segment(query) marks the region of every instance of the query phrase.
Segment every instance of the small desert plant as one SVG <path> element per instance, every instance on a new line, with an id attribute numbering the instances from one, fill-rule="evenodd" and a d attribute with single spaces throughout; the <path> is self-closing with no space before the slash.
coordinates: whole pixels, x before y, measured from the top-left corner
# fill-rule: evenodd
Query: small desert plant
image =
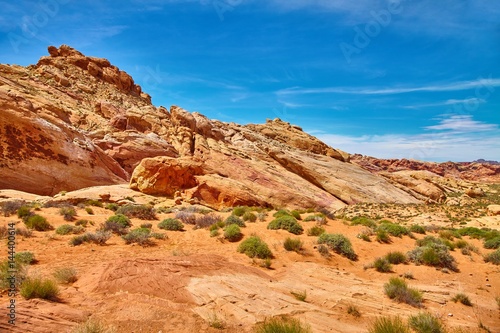
<path id="1" fill-rule="evenodd" d="M 423 226 L 415 224 L 414 224 L 410 227 L 409 231 L 415 233 L 421 234 L 425 234 L 426 232 L 425 228 Z"/>
<path id="2" fill-rule="evenodd" d="M 29 265 L 37 262 L 37 261 L 33 252 L 27 251 L 23 251 L 15 254 L 15 258 L 16 264 L 27 265 Z"/>
<path id="3" fill-rule="evenodd" d="M 257 214 L 256 216 L 253 212 L 245 212 L 242 217 L 243 221 L 252 222 L 256 222 L 257 218 Z"/>
<path id="4" fill-rule="evenodd" d="M 58 227 L 55 231 L 56 234 L 61 235 L 74 234 L 78 234 L 84 231 L 84 228 L 81 226 L 75 226 L 66 224 Z"/>
<path id="5" fill-rule="evenodd" d="M 222 318 L 218 317 L 216 313 L 213 313 L 213 314 L 209 316 L 208 321 L 209 326 L 216 329 L 222 330 L 226 327 L 226 323 L 225 322 Z"/>
<path id="6" fill-rule="evenodd" d="M 484 248 L 489 249 L 498 249 L 500 246 L 500 237 L 495 237 L 484 241 Z"/>
<path id="7" fill-rule="evenodd" d="M 151 229 L 153 225 L 151 224 L 153 223 L 144 223 L 140 225 L 140 228 L 146 228 Z"/>
<path id="8" fill-rule="evenodd" d="M 7 260 L 0 262 L 0 289 L 8 289 L 11 287 L 11 283 L 14 282 L 16 288 L 20 286 L 20 285 L 26 277 L 27 272 L 26 265 L 19 262 L 15 260 L 15 271 L 12 271 L 12 265 Z M 16 279 L 12 280 L 12 278 L 13 277 Z"/>
<path id="9" fill-rule="evenodd" d="M 2 211 L 5 217 L 8 217 L 13 214 L 17 212 L 25 203 L 24 201 L 20 200 L 14 200 L 10 201 L 6 201 L 0 204 L 1 208 Z"/>
<path id="10" fill-rule="evenodd" d="M 312 333 L 312 331 L 308 325 L 303 325 L 300 320 L 288 317 L 273 317 L 264 321 L 264 322 L 257 324 L 254 330 L 254 333 Z"/>
<path id="11" fill-rule="evenodd" d="M 107 220 L 101 227 L 100 230 L 105 231 L 109 231 L 115 234 L 119 235 L 123 235 L 127 233 L 128 233 L 128 227 L 124 227 L 122 223 Z"/>
<path id="12" fill-rule="evenodd" d="M 76 210 L 71 206 L 64 206 L 66 207 L 61 207 L 59 210 L 59 214 L 62 215 L 65 221 L 73 221 L 73 220 L 76 215 Z"/>
<path id="13" fill-rule="evenodd" d="M 109 217 L 106 222 L 111 222 L 116 223 L 120 225 L 124 228 L 130 227 L 131 226 L 131 222 L 129 218 L 125 215 L 117 213 L 117 214 L 114 215 Z"/>
<path id="14" fill-rule="evenodd" d="M 271 230 L 276 230 L 281 229 L 289 231 L 290 233 L 298 235 L 303 233 L 303 229 L 302 227 L 293 216 L 289 215 L 284 215 L 278 217 L 272 221 L 268 224 L 267 228 Z"/>
<path id="15" fill-rule="evenodd" d="M 300 301 L 305 302 L 307 297 L 307 293 L 306 290 L 298 292 L 294 291 L 289 292 L 294 296 L 295 299 Z"/>
<path id="16" fill-rule="evenodd" d="M 102 230 L 94 233 L 87 232 L 85 234 L 73 237 L 69 242 L 69 244 L 73 246 L 77 246 L 87 242 L 89 243 L 93 243 L 99 245 L 104 245 L 109 238 L 110 238 L 112 234 L 111 231 L 106 231 Z"/>
<path id="17" fill-rule="evenodd" d="M 55 301 L 57 301 L 57 297 L 59 294 L 59 289 L 57 285 L 54 281 L 46 279 L 39 277 L 27 277 L 22 283 L 20 287 L 20 294 L 26 299 L 30 299 L 37 298 Z"/>
<path id="18" fill-rule="evenodd" d="M 196 225 L 196 216 L 194 213 L 183 211 L 181 211 L 176 213 L 175 218 L 180 220 L 181 221 L 185 224 L 192 225 Z"/>
<path id="19" fill-rule="evenodd" d="M 17 211 L 17 216 L 22 219 L 25 220 L 32 215 L 33 215 L 33 212 L 31 211 L 31 207 L 26 205 L 22 205 L 24 206 L 19 207 Z"/>
<path id="20" fill-rule="evenodd" d="M 411 272 L 406 272 L 403 274 L 403 278 L 412 280 L 415 279 L 413 273 Z"/>
<path id="21" fill-rule="evenodd" d="M 87 227 L 88 224 L 91 224 L 92 226 L 92 221 L 87 220 L 83 219 L 82 219 L 75 221 L 75 225 L 78 226 Z"/>
<path id="22" fill-rule="evenodd" d="M 416 315 L 410 316 L 408 320 L 410 327 L 417 333 L 445 333 L 446 330 L 443 324 L 439 318 L 432 314 L 427 312 L 423 312 Z"/>
<path id="23" fill-rule="evenodd" d="M 84 322 L 75 327 L 70 333 L 113 333 L 117 332 L 115 330 L 108 327 L 103 323 L 102 322 L 95 319 L 89 318 Z"/>
<path id="24" fill-rule="evenodd" d="M 106 209 L 116 212 L 119 208 L 119 205 L 115 203 L 110 203 L 105 206 Z"/>
<path id="25" fill-rule="evenodd" d="M 347 312 L 348 314 L 353 316 L 357 318 L 361 317 L 361 313 L 358 308 L 357 306 L 350 304 L 347 308 Z"/>
<path id="26" fill-rule="evenodd" d="M 320 225 L 326 224 L 326 219 L 324 215 L 322 214 L 313 214 L 315 215 L 310 215 L 306 217 L 303 221 L 305 222 L 309 222 L 313 221 L 318 223 Z"/>
<path id="27" fill-rule="evenodd" d="M 405 254 L 401 252 L 397 251 L 393 252 L 390 252 L 385 255 L 385 257 L 389 263 L 396 265 L 405 263 L 407 260 L 407 258 Z"/>
<path id="28" fill-rule="evenodd" d="M 234 215 L 238 217 L 242 217 L 247 211 L 247 207 L 246 207 L 238 206 L 240 207 L 235 207 L 232 212 L 232 215 Z"/>
<path id="29" fill-rule="evenodd" d="M 47 222 L 46 218 L 45 218 L 40 215 L 35 214 L 30 216 L 25 220 L 25 224 L 27 228 L 36 230 L 37 231 L 46 231 L 51 230 L 54 228 Z"/>
<path id="30" fill-rule="evenodd" d="M 455 259 L 450 254 L 447 246 L 442 243 L 438 242 L 428 242 L 427 245 L 420 246 L 409 252 L 408 251 L 408 256 L 409 260 L 418 264 L 423 264 L 429 266 L 439 267 L 443 268 L 447 268 L 453 271 L 458 271 Z M 417 245 L 421 242 L 417 241 Z"/>
<path id="31" fill-rule="evenodd" d="M 85 204 L 89 206 L 102 207 L 103 207 L 103 205 L 101 201 L 94 199 L 90 199 L 86 201 Z"/>
<path id="32" fill-rule="evenodd" d="M 280 209 L 276 211 L 273 215 L 273 217 L 278 218 L 278 217 L 287 216 L 292 216 L 289 210 L 285 209 Z"/>
<path id="33" fill-rule="evenodd" d="M 196 227 L 199 228 L 205 228 L 210 227 L 215 224 L 222 220 L 222 219 L 219 215 L 212 213 L 196 217 Z"/>
<path id="34" fill-rule="evenodd" d="M 290 215 L 297 219 L 298 220 L 302 220 L 302 218 L 300 212 L 296 210 L 292 210 L 290 213 Z"/>
<path id="35" fill-rule="evenodd" d="M 484 256 L 484 261 L 486 262 L 490 262 L 495 265 L 500 265 L 500 248 Z"/>
<path id="36" fill-rule="evenodd" d="M 499 309 L 500 309 L 500 296 L 496 296 L 495 299 L 496 302 Z"/>
<path id="37" fill-rule="evenodd" d="M 236 224 L 229 224 L 224 230 L 224 238 L 231 242 L 235 242 L 240 240 L 242 237 L 243 236 L 241 232 L 240 227 Z"/>
<path id="38" fill-rule="evenodd" d="M 330 254 L 329 250 L 327 246 L 323 244 L 320 244 L 317 249 L 320 254 L 324 257 L 326 258 L 330 258 L 331 255 Z"/>
<path id="39" fill-rule="evenodd" d="M 410 330 L 407 324 L 398 316 L 396 317 L 381 317 L 377 318 L 370 328 L 368 332 L 371 333 L 410 333 Z"/>
<path id="40" fill-rule="evenodd" d="M 301 240 L 298 238 L 293 239 L 289 237 L 284 241 L 284 248 L 288 251 L 292 251 L 299 252 L 302 248 L 303 244 Z"/>
<path id="41" fill-rule="evenodd" d="M 246 255 L 251 258 L 269 259 L 273 257 L 272 253 L 268 246 L 260 237 L 256 236 L 251 236 L 244 240 L 238 247 L 237 251 Z"/>
<path id="42" fill-rule="evenodd" d="M 382 230 L 388 233 L 389 235 L 401 238 L 404 235 L 408 235 L 409 233 L 408 229 L 405 227 L 398 224 L 387 221 L 382 221 L 378 227 L 377 230 Z"/>
<path id="43" fill-rule="evenodd" d="M 225 225 L 228 226 L 232 224 L 238 225 L 240 227 L 244 227 L 246 226 L 242 219 L 235 215 L 231 215 L 227 217 L 225 221 Z"/>
<path id="44" fill-rule="evenodd" d="M 385 243 L 387 244 L 392 242 L 391 238 L 389 234 L 386 230 L 380 229 L 379 228 L 376 232 L 376 240 L 380 243 Z"/>
<path id="45" fill-rule="evenodd" d="M 184 226 L 180 220 L 172 218 L 167 218 L 158 224 L 158 226 L 161 230 L 162 229 L 173 231 L 182 231 L 184 227 Z"/>
<path id="46" fill-rule="evenodd" d="M 369 237 L 374 233 L 369 229 L 363 231 L 357 235 L 357 238 L 362 239 L 362 240 L 367 242 L 371 242 L 371 238 Z"/>
<path id="47" fill-rule="evenodd" d="M 90 207 L 85 207 L 85 209 L 86 213 L 90 215 L 94 215 L 94 212 L 92 208 Z"/>
<path id="48" fill-rule="evenodd" d="M 25 228 L 16 228 L 16 235 L 18 235 L 24 237 L 29 238 L 33 236 L 33 231 Z"/>
<path id="49" fill-rule="evenodd" d="M 459 293 L 455 295 L 451 300 L 456 303 L 459 302 L 463 304 L 464 305 L 468 306 L 472 306 L 472 302 L 471 302 L 469 297 L 465 294 L 463 293 Z"/>
<path id="50" fill-rule="evenodd" d="M 122 214 L 130 218 L 138 218 L 144 220 L 155 220 L 156 216 L 155 211 L 153 206 L 145 205 L 128 204 L 118 208 L 115 214 Z"/>
<path id="51" fill-rule="evenodd" d="M 268 213 L 266 212 L 259 212 L 257 215 L 257 216 L 260 222 L 261 221 L 265 221 L 268 215 Z"/>
<path id="52" fill-rule="evenodd" d="M 373 265 L 375 269 L 379 272 L 385 273 L 393 271 L 392 270 L 392 266 L 390 262 L 385 258 L 378 258 L 374 261 Z"/>
<path id="53" fill-rule="evenodd" d="M 377 225 L 376 222 L 369 218 L 364 216 L 359 216 L 351 219 L 351 225 L 355 226 L 356 225 L 360 225 L 371 228 L 375 229 Z"/>
<path id="54" fill-rule="evenodd" d="M 122 236 L 122 239 L 124 239 L 127 245 L 128 244 L 136 243 L 142 246 L 150 246 L 153 244 L 150 238 L 151 238 L 151 230 L 147 228 L 140 228 L 132 230 L 130 232 L 125 235 Z"/>
<path id="55" fill-rule="evenodd" d="M 415 289 L 409 288 L 404 280 L 396 277 L 392 277 L 394 278 L 390 278 L 389 282 L 384 285 L 384 289 L 386 294 L 390 299 L 394 299 L 398 302 L 405 303 L 415 307 L 422 307 L 422 293 Z"/>
<path id="56" fill-rule="evenodd" d="M 63 267 L 65 268 L 60 268 L 55 270 L 53 274 L 54 278 L 60 283 L 65 284 L 70 284 L 76 282 L 78 278 L 76 269 L 68 267 Z"/>
<path id="57" fill-rule="evenodd" d="M 210 233 L 210 237 L 216 237 L 220 235 L 219 230 L 217 229 L 213 229 L 215 230 L 211 230 Z"/>
<path id="58" fill-rule="evenodd" d="M 352 247 L 350 240 L 342 234 L 329 234 L 325 233 L 320 235 L 318 239 L 318 244 L 326 244 L 330 249 L 339 254 L 346 257 L 351 260 L 357 260 L 357 256 Z"/>
<path id="59" fill-rule="evenodd" d="M 307 235 L 310 236 L 319 236 L 324 233 L 326 232 L 324 228 L 320 226 L 316 225 L 318 226 L 314 226 L 309 229 L 308 228 Z"/>

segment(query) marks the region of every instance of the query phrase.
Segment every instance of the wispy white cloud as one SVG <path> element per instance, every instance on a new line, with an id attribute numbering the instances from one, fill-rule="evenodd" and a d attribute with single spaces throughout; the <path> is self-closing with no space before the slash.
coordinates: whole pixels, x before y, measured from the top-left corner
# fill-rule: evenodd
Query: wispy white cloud
<path id="1" fill-rule="evenodd" d="M 498 125 L 494 124 L 490 124 L 478 121 L 472 119 L 472 116 L 468 115 L 453 115 L 445 119 L 442 119 L 438 125 L 428 126 L 424 129 L 431 130 L 442 131 L 446 130 L 458 132 L 471 132 L 490 131 L 498 129 Z"/>
<path id="2" fill-rule="evenodd" d="M 447 106 L 460 104 L 469 105 L 474 105 L 481 104 L 486 102 L 486 100 L 479 98 L 468 98 L 466 99 L 450 99 L 445 101 L 434 103 L 424 104 L 420 104 L 405 106 L 403 106 L 404 108 L 413 109 L 441 106 Z"/>
<path id="3" fill-rule="evenodd" d="M 483 88 L 490 90 L 495 87 L 500 86 L 500 79 L 494 78 L 480 78 L 475 80 L 438 84 L 432 84 L 423 86 L 405 87 L 373 88 L 375 87 L 361 87 L 357 88 L 353 87 L 336 87 L 314 88 L 298 88 L 296 87 L 283 89 L 276 92 L 279 95 L 295 95 L 318 94 L 327 94 L 331 93 L 342 94 L 367 95 L 388 95 L 409 93 L 416 92 L 435 92 L 458 91 Z"/>

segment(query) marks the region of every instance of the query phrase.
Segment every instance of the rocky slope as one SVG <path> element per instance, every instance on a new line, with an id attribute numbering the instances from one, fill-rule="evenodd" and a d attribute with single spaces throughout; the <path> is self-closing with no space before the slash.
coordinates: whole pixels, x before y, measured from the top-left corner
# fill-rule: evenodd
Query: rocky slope
<path id="1" fill-rule="evenodd" d="M 131 188 L 149 194 L 172 197 L 179 201 L 197 202 L 216 208 L 239 205 L 340 208 L 358 202 L 375 202 L 416 203 L 428 200 L 441 201 L 446 190 L 427 177 L 381 175 L 370 172 L 375 166 L 383 170 L 384 166 L 372 161 L 365 163 L 357 157 L 352 164 L 348 154 L 328 146 L 295 126 L 277 119 L 258 125 L 239 125 L 211 120 L 198 113 L 190 113 L 177 106 L 166 108 L 153 106 L 149 95 L 145 94 L 129 75 L 104 59 L 86 56 L 64 44 L 61 48 L 49 47 L 49 56 L 42 57 L 36 65 L 26 67 L 0 65 L 0 157 L 0 188 L 21 190 L 42 195 L 50 195 L 91 186 L 130 183 Z"/>

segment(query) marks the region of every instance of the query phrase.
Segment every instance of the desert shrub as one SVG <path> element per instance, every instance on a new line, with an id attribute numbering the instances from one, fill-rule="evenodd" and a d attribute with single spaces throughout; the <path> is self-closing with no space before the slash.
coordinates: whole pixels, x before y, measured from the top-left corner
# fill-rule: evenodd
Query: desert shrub
<path id="1" fill-rule="evenodd" d="M 70 284 L 75 282 L 79 279 L 78 278 L 76 269 L 75 269 L 71 267 L 63 267 L 65 268 L 60 268 L 55 270 L 53 273 L 54 278 L 60 283 L 65 284 Z"/>
<path id="2" fill-rule="evenodd" d="M 238 225 L 240 227 L 244 227 L 246 226 L 242 219 L 238 217 L 235 215 L 231 215 L 227 217 L 225 221 L 225 225 L 228 226 L 232 224 Z"/>
<path id="3" fill-rule="evenodd" d="M 293 291 L 289 292 L 294 296 L 294 298 L 299 301 L 305 302 L 307 297 L 307 293 L 305 289 L 304 291 L 296 292 L 298 291 Z"/>
<path id="4" fill-rule="evenodd" d="M 22 205 L 24 206 L 19 207 L 17 211 L 17 216 L 22 219 L 25 220 L 29 217 L 33 215 L 33 212 L 31 211 L 31 207 L 27 205 Z"/>
<path id="5" fill-rule="evenodd" d="M 388 233 L 389 235 L 401 238 L 403 235 L 407 235 L 409 234 L 409 230 L 405 227 L 401 225 L 387 221 L 382 221 L 378 227 L 377 230 L 382 230 Z"/>
<path id="6" fill-rule="evenodd" d="M 363 216 L 358 216 L 351 219 L 351 225 L 355 226 L 356 225 L 360 225 L 371 228 L 373 229 L 377 227 L 377 225 L 375 221 L 367 217 Z"/>
<path id="7" fill-rule="evenodd" d="M 286 216 L 292 216 L 289 210 L 284 209 L 280 209 L 274 213 L 273 216 L 274 217 L 276 218 Z"/>
<path id="8" fill-rule="evenodd" d="M 129 244 L 136 243 L 142 246 L 149 246 L 153 244 L 151 240 L 151 230 L 147 228 L 140 228 L 132 230 L 130 232 L 125 235 L 122 236 L 122 239 L 125 240 L 126 244 Z"/>
<path id="9" fill-rule="evenodd" d="M 468 236 L 472 238 L 479 239 L 484 239 L 486 240 L 500 236 L 500 231 L 487 228 L 483 228 L 481 229 L 474 227 L 464 227 L 466 228 L 462 228 L 455 231 L 456 234 L 462 236 Z"/>
<path id="10" fill-rule="evenodd" d="M 409 260 L 417 264 L 421 264 L 429 266 L 439 267 L 443 268 L 447 268 L 454 271 L 458 271 L 455 259 L 451 255 L 448 249 L 445 244 L 440 243 L 436 243 L 430 242 L 426 244 L 428 245 L 419 246 L 412 251 L 408 252 L 408 256 Z"/>
<path id="11" fill-rule="evenodd" d="M 455 236 L 454 232 L 450 230 L 440 230 L 438 233 L 439 237 L 443 239 L 452 240 L 454 240 Z"/>
<path id="12" fill-rule="evenodd" d="M 235 242 L 240 240 L 242 237 L 243 236 L 241 232 L 240 227 L 236 224 L 229 224 L 224 230 L 224 238 L 231 242 Z"/>
<path id="13" fill-rule="evenodd" d="M 446 330 L 443 324 L 439 318 L 432 314 L 427 312 L 423 312 L 416 315 L 410 316 L 408 320 L 409 326 L 417 333 L 445 333 Z"/>
<path id="14" fill-rule="evenodd" d="M 322 244 L 317 247 L 318 252 L 324 257 L 326 258 L 330 258 L 330 254 L 329 250 L 327 246 L 323 244 Z"/>
<path id="15" fill-rule="evenodd" d="M 353 316 L 357 318 L 361 317 L 361 313 L 358 308 L 357 306 L 350 304 L 347 308 L 347 312 L 348 314 Z"/>
<path id="16" fill-rule="evenodd" d="M 373 266 L 378 272 L 384 272 L 382 273 L 391 272 L 392 270 L 392 266 L 390 262 L 385 258 L 378 258 L 374 261 Z"/>
<path id="17" fill-rule="evenodd" d="M 162 240 L 168 238 L 165 234 L 161 233 L 151 232 L 150 235 L 151 238 Z"/>
<path id="18" fill-rule="evenodd" d="M 426 232 L 425 228 L 423 226 L 415 224 L 414 224 L 410 227 L 409 231 L 415 233 L 421 234 L 425 234 Z"/>
<path id="19" fill-rule="evenodd" d="M 27 228 L 36 230 L 37 231 L 46 231 L 51 230 L 54 228 L 47 222 L 46 218 L 45 218 L 40 215 L 36 214 L 28 217 L 27 218 L 24 222 Z"/>
<path id="20" fill-rule="evenodd" d="M 351 244 L 350 240 L 342 234 L 330 234 L 324 233 L 318 237 L 318 244 L 326 244 L 330 249 L 339 254 L 346 257 L 351 260 L 357 260 L 357 256 L 354 251 Z"/>
<path id="21" fill-rule="evenodd" d="M 116 214 L 114 215 L 109 217 L 106 222 L 112 222 L 118 224 L 124 228 L 130 227 L 131 226 L 131 222 L 129 218 L 125 215 L 121 214 Z"/>
<path id="22" fill-rule="evenodd" d="M 324 228 L 320 226 L 313 226 L 312 228 L 308 229 L 307 234 L 309 236 L 319 236 L 324 233 L 326 232 Z"/>
<path id="23" fill-rule="evenodd" d="M 116 333 L 116 331 L 115 330 L 108 327 L 103 323 L 97 320 L 90 318 L 88 320 L 80 324 L 71 330 L 70 333 Z"/>
<path id="24" fill-rule="evenodd" d="M 172 218 L 167 218 L 158 224 L 158 226 L 161 230 L 162 229 L 173 231 L 182 231 L 184 227 L 183 223 L 180 220 Z"/>
<path id="25" fill-rule="evenodd" d="M 90 207 L 85 207 L 85 209 L 86 213 L 90 215 L 94 215 L 94 212 L 92 208 Z"/>
<path id="26" fill-rule="evenodd" d="M 210 237 L 216 237 L 220 235 L 219 230 L 217 229 L 213 229 L 215 230 L 211 230 L 210 233 Z"/>
<path id="27" fill-rule="evenodd" d="M 23 228 L 16 228 L 16 235 L 17 235 L 28 238 L 32 237 L 33 233 L 32 230 L 27 229 Z"/>
<path id="28" fill-rule="evenodd" d="M 239 216 L 237 217 L 242 217 L 247 211 L 248 208 L 246 207 L 238 206 L 240 207 L 235 207 L 232 212 L 232 215 Z"/>
<path id="29" fill-rule="evenodd" d="M 484 248 L 489 249 L 498 249 L 500 246 L 500 235 L 499 237 L 495 237 L 484 241 Z"/>
<path id="30" fill-rule="evenodd" d="M 28 277 L 21 283 L 20 290 L 20 294 L 26 299 L 30 299 L 37 298 L 55 301 L 57 301 L 57 297 L 59 294 L 59 289 L 57 285 L 54 281 L 48 279 L 44 279 L 40 277 Z"/>
<path id="31" fill-rule="evenodd" d="M 267 219 L 268 213 L 266 212 L 259 212 L 257 215 L 258 219 L 263 222 L 264 221 Z"/>
<path id="32" fill-rule="evenodd" d="M 91 224 L 91 221 L 83 219 L 82 219 L 75 221 L 75 225 L 78 226 L 87 227 L 88 224 Z"/>
<path id="33" fill-rule="evenodd" d="M 257 218 L 257 214 L 256 216 L 253 212 L 245 212 L 242 217 L 243 221 L 254 222 L 256 222 Z"/>
<path id="34" fill-rule="evenodd" d="M 313 214 L 315 215 L 310 215 L 303 219 L 304 222 L 309 222 L 313 221 L 320 225 L 326 224 L 326 219 L 324 215 L 322 214 Z"/>
<path id="35" fill-rule="evenodd" d="M 140 228 L 146 228 L 151 229 L 152 227 L 152 223 L 144 223 L 140 225 Z"/>
<path id="36" fill-rule="evenodd" d="M 105 231 L 109 231 L 115 234 L 119 235 L 123 235 L 128 233 L 128 227 L 124 227 L 123 224 L 119 223 L 120 222 L 111 221 L 107 220 L 100 228 L 100 230 Z"/>
<path id="37" fill-rule="evenodd" d="M 83 233 L 84 229 L 82 226 L 75 226 L 66 224 L 58 227 L 55 231 L 55 233 L 60 235 L 75 234 Z"/>
<path id="38" fill-rule="evenodd" d="M 300 212 L 296 210 L 292 210 L 290 213 L 290 215 L 297 219 L 298 220 L 302 220 L 302 218 Z"/>
<path id="39" fill-rule="evenodd" d="M 27 272 L 26 265 L 19 262 L 15 260 L 15 266 L 16 270 L 14 271 L 11 270 L 11 264 L 6 260 L 0 262 L 0 289 L 9 289 L 11 286 L 11 282 L 14 282 L 14 285 L 17 289 L 26 277 Z M 15 280 L 11 280 L 12 276 L 14 276 Z"/>
<path id="40" fill-rule="evenodd" d="M 284 248 L 288 251 L 292 251 L 299 252 L 302 248 L 303 244 L 301 240 L 298 238 L 293 239 L 289 237 L 284 241 Z"/>
<path id="41" fill-rule="evenodd" d="M 392 242 L 391 238 L 388 232 L 382 229 L 378 229 L 376 232 L 376 240 L 380 243 L 384 243 L 388 244 Z"/>
<path id="42" fill-rule="evenodd" d="M 285 216 L 280 216 L 275 219 L 268 224 L 267 228 L 271 230 L 276 230 L 281 229 L 289 231 L 290 233 L 298 235 L 303 233 L 303 229 L 302 227 L 293 216 L 287 215 L 283 215 Z"/>
<path id="43" fill-rule="evenodd" d="M 398 302 L 405 303 L 415 307 L 422 307 L 422 293 L 415 289 L 409 288 L 404 280 L 397 277 L 392 277 L 388 283 L 384 284 L 384 290 L 386 294 L 389 298 L 394 300 Z"/>
<path id="44" fill-rule="evenodd" d="M 484 261 L 486 262 L 490 262 L 495 265 L 500 265 L 500 248 L 484 256 Z"/>
<path id="45" fill-rule="evenodd" d="M 245 254 L 251 258 L 269 259 L 273 257 L 272 253 L 268 246 L 260 237 L 256 236 L 250 236 L 241 243 L 238 247 L 237 251 Z"/>
<path id="46" fill-rule="evenodd" d="M 185 224 L 192 225 L 196 225 L 196 216 L 194 213 L 183 211 L 181 211 L 176 213 L 175 218 L 180 220 Z"/>
<path id="47" fill-rule="evenodd" d="M 403 322 L 403 320 L 398 316 L 394 317 L 381 317 L 377 318 L 370 328 L 368 332 L 371 333 L 410 333 L 410 330 L 407 324 Z"/>
<path id="48" fill-rule="evenodd" d="M 69 244 L 73 246 L 77 246 L 87 242 L 89 243 L 93 243 L 99 245 L 104 245 L 109 238 L 111 238 L 112 233 L 109 231 L 104 230 L 100 230 L 93 233 L 88 232 L 82 235 L 76 236 L 72 238 L 69 242 Z"/>
<path id="49" fill-rule="evenodd" d="M 469 297 L 465 294 L 463 293 L 459 293 L 455 295 L 451 300 L 456 303 L 459 302 L 463 304 L 464 305 L 468 306 L 472 306 L 472 302 L 471 302 Z"/>
<path id="50" fill-rule="evenodd" d="M 105 206 L 106 209 L 116 212 L 119 208 L 119 205 L 115 203 L 110 203 Z"/>
<path id="51" fill-rule="evenodd" d="M 213 213 L 209 213 L 209 214 L 196 217 L 196 227 L 199 228 L 205 228 L 210 227 L 223 219 L 220 216 Z"/>
<path id="52" fill-rule="evenodd" d="M 273 317 L 264 321 L 264 322 L 257 324 L 254 330 L 254 333 L 313 333 L 309 326 L 301 323 L 300 320 L 288 317 L 279 316 L 281 317 Z"/>
<path id="53" fill-rule="evenodd" d="M 17 212 L 25 203 L 24 201 L 20 200 L 10 200 L 4 202 L 0 204 L 1 209 L 5 217 L 8 217 Z"/>
<path id="54" fill-rule="evenodd" d="M 401 252 L 397 251 L 393 252 L 390 252 L 385 255 L 385 257 L 389 263 L 394 264 L 396 265 L 405 263 L 407 260 L 407 258 L 405 254 Z"/>
<path id="55" fill-rule="evenodd" d="M 76 210 L 71 206 L 64 206 L 66 207 L 61 207 L 59 210 L 59 214 L 62 215 L 65 221 L 72 221 L 76 215 Z"/>
<path id="56" fill-rule="evenodd" d="M 88 206 L 101 207 L 101 208 L 103 207 L 103 203 L 101 201 L 94 199 L 90 199 L 88 200 L 84 203 Z"/>
<path id="57" fill-rule="evenodd" d="M 155 220 L 156 216 L 155 211 L 153 206 L 145 205 L 128 204 L 120 207 L 116 212 L 116 214 L 122 214 L 130 218 L 138 218 L 144 220 Z"/>
<path id="58" fill-rule="evenodd" d="M 32 252 L 28 251 L 21 251 L 23 252 L 18 252 L 15 254 L 15 258 L 16 264 L 27 265 L 29 265 L 34 263 L 37 261 L 34 254 Z"/>

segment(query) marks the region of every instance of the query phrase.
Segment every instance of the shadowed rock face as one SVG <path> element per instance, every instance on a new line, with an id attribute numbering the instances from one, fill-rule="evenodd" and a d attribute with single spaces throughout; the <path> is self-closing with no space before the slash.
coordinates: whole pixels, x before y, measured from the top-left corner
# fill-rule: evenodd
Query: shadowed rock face
<path id="1" fill-rule="evenodd" d="M 445 189 L 431 184 L 425 179 L 403 174 L 381 175 L 367 171 L 366 167 L 373 170 L 375 162 L 351 164 L 349 154 L 333 148 L 295 126 L 277 119 L 258 125 L 240 125 L 211 120 L 198 113 L 191 113 L 177 106 L 166 108 L 153 106 L 149 95 L 145 94 L 129 75 L 111 64 L 108 60 L 86 56 L 64 44 L 61 48 L 49 47 L 50 56 L 42 57 L 36 65 L 26 67 L 0 65 L 0 174 L 0 188 L 20 190 L 43 195 L 52 195 L 63 190 L 68 191 L 91 186 L 130 183 L 131 188 L 148 194 L 177 197 L 187 201 L 202 203 L 215 208 L 238 205 L 309 207 L 324 207 L 335 209 L 358 202 L 382 202 L 415 203 L 425 200 L 441 201 Z"/>

